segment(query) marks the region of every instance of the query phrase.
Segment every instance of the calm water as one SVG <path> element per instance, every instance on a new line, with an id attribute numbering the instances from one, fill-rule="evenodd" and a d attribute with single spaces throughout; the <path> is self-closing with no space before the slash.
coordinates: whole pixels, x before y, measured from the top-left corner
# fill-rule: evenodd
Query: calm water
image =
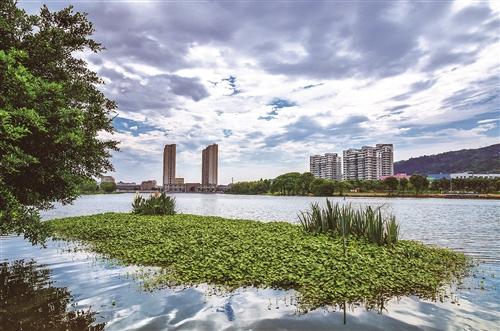
<path id="1" fill-rule="evenodd" d="M 422 301 L 412 297 L 391 300 L 382 315 L 359 308 L 354 308 L 348 312 L 347 326 L 343 325 L 342 312 L 320 309 L 300 316 L 293 305 L 294 293 L 290 291 L 246 289 L 224 295 L 210 295 L 206 288 L 170 289 L 147 292 L 142 290 L 139 282 L 129 275 L 137 270 L 133 267 L 117 266 L 90 253 L 72 251 L 73 244 L 53 240 L 43 249 L 14 236 L 0 237 L 0 277 L 2 302 L 17 303 L 6 309 L 0 306 L 0 330 L 10 330 L 9 323 L 19 318 L 32 319 L 44 324 L 43 319 L 33 315 L 33 311 L 22 309 L 22 297 L 31 303 L 34 299 L 42 307 L 66 307 L 70 315 L 63 318 L 59 308 L 56 320 L 66 328 L 69 320 L 79 327 L 91 324 L 106 323 L 105 328 L 111 330 L 292 330 L 328 330 L 335 329 L 358 330 L 498 330 L 500 319 L 500 259 L 499 254 L 500 202 L 487 200 L 402 199 L 349 198 L 335 200 L 356 205 L 381 206 L 396 215 L 401 225 L 403 237 L 456 249 L 476 258 L 478 263 L 473 276 L 466 280 L 465 289 L 459 290 L 443 303 Z M 237 218 L 297 222 L 297 212 L 306 209 L 311 202 L 325 203 L 323 198 L 176 194 L 178 208 L 181 212 Z M 113 211 L 129 211 L 133 194 L 83 196 L 72 205 L 60 206 L 43 213 L 44 219 Z M 71 311 L 84 310 L 85 314 L 79 317 L 72 316 Z M 48 309 L 44 316 L 49 316 L 55 309 Z"/>

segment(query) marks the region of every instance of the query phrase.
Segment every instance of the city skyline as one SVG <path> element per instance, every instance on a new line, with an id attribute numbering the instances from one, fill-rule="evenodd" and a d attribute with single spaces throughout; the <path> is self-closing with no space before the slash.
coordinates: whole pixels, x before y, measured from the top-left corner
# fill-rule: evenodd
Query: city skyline
<path id="1" fill-rule="evenodd" d="M 233 177 L 237 180 L 249 180 L 257 177 L 272 178 L 281 173 L 309 170 L 303 153 L 318 154 L 330 150 L 342 150 L 388 139 L 398 147 L 394 162 L 422 155 L 491 145 L 498 141 L 498 91 L 500 71 L 496 54 L 500 53 L 498 34 L 499 2 L 379 2 L 374 6 L 361 2 L 346 3 L 328 2 L 283 4 L 270 2 L 252 6 L 244 2 L 200 2 L 195 7 L 179 2 L 74 2 L 75 10 L 87 12 L 96 29 L 95 38 L 107 48 L 98 56 L 90 52 L 80 55 L 106 84 L 100 87 L 107 97 L 116 101 L 118 108 L 113 123 L 117 133 L 102 136 L 120 141 L 120 151 L 111 153 L 116 171 L 108 174 L 129 181 L 139 181 L 144 173 L 162 181 L 162 154 L 165 141 L 178 141 L 177 167 L 189 169 L 183 175 L 187 181 L 199 181 L 200 147 L 214 142 L 220 145 L 219 183 L 229 183 Z M 43 2 L 52 10 L 62 9 L 68 2 L 48 1 L 20 1 L 19 5 L 31 13 L 38 12 Z"/>

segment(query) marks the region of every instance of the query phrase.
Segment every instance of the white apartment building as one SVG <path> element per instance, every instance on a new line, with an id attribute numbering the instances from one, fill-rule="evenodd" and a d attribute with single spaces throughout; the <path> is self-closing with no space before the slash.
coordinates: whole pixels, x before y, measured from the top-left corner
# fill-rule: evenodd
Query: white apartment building
<path id="1" fill-rule="evenodd" d="M 310 171 L 316 178 L 320 178 L 334 180 L 342 180 L 341 167 L 341 158 L 335 153 L 327 153 L 323 155 L 314 155 L 310 156 Z"/>
<path id="2" fill-rule="evenodd" d="M 378 144 L 374 147 L 370 146 L 364 146 L 360 149 L 349 149 L 343 151 L 343 178 L 347 180 L 354 180 L 358 179 L 363 180 L 375 180 L 379 179 L 383 176 L 394 176 L 393 157 L 393 144 Z"/>

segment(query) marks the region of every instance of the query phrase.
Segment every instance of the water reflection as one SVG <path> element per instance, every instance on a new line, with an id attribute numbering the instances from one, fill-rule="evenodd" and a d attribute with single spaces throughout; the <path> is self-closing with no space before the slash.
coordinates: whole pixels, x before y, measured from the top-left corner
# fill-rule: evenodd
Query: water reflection
<path id="1" fill-rule="evenodd" d="M 48 241 L 46 249 L 40 250 L 17 236 L 0 237 L 0 259 L 11 261 L 34 258 L 50 270 L 50 278 L 68 289 L 76 300 L 73 309 L 87 309 L 90 305 L 99 311 L 98 322 L 106 321 L 106 330 L 330 330 L 334 329 L 353 330 L 497 330 L 500 317 L 500 247 L 498 239 L 500 228 L 500 209 L 497 201 L 474 200 L 351 198 L 344 201 L 356 205 L 379 205 L 385 203 L 401 222 L 404 237 L 461 250 L 467 254 L 478 258 L 479 266 L 453 297 L 442 302 L 430 302 L 411 297 L 390 300 L 381 316 L 375 311 L 367 311 L 362 307 L 347 310 L 347 326 L 343 325 L 343 311 L 319 309 L 303 315 L 298 314 L 293 291 L 246 288 L 227 295 L 208 295 L 203 287 L 182 290 L 166 289 L 150 292 L 145 292 L 134 278 L 127 275 L 134 273 L 134 266 L 117 266 L 90 253 L 73 251 L 71 243 Z M 304 209 L 313 201 L 324 203 L 324 198 L 180 194 L 176 196 L 180 211 L 188 213 L 266 220 L 282 220 L 295 221 L 297 211 Z M 45 219 L 113 211 L 129 211 L 133 194 L 85 196 L 68 206 L 60 206 L 43 214 Z M 15 330 L 20 328 L 1 325 L 2 330 Z M 29 310 L 24 317 L 31 315 Z"/>
<path id="2" fill-rule="evenodd" d="M 67 307 L 72 301 L 71 293 L 64 287 L 53 287 L 50 278 L 51 274 L 50 270 L 39 265 L 34 261 L 15 260 L 17 261 L 0 263 L 0 330 L 104 330 L 104 323 L 93 325 L 95 321 L 95 313 L 89 310 L 67 311 Z"/>

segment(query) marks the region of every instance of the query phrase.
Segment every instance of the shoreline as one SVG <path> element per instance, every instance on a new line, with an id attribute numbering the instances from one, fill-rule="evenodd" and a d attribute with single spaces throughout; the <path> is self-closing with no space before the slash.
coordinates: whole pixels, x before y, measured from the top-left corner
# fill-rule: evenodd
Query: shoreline
<path id="1" fill-rule="evenodd" d="M 442 194 L 438 193 L 420 194 L 419 195 L 413 194 L 400 194 L 378 193 L 372 192 L 374 193 L 347 193 L 343 195 L 318 196 L 312 195 L 290 195 L 258 194 L 250 194 L 228 193 L 223 193 L 229 195 L 250 195 L 273 196 L 279 197 L 282 196 L 289 196 L 312 197 L 332 198 L 355 197 L 360 197 L 383 198 L 408 198 L 427 199 L 431 198 L 442 199 L 463 199 L 486 200 L 500 200 L 500 194 Z"/>

